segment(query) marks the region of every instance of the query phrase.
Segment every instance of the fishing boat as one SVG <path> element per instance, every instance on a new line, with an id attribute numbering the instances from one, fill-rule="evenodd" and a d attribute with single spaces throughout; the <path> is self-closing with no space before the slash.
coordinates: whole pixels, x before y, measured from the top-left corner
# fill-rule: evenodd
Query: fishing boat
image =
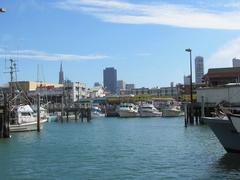
<path id="1" fill-rule="evenodd" d="M 37 130 L 37 116 L 34 112 L 32 108 L 28 105 L 20 105 L 13 108 L 11 115 L 10 124 L 9 129 L 10 127 L 10 132 L 17 132 L 32 131 Z M 47 122 L 47 118 L 42 117 L 42 119 L 40 116 L 40 128 L 42 128 L 42 123 Z"/>

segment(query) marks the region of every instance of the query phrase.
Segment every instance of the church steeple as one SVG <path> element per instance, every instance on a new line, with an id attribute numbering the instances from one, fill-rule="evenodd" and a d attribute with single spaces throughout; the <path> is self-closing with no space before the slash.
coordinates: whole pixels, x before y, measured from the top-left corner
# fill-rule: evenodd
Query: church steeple
<path id="1" fill-rule="evenodd" d="M 64 84 L 64 75 L 62 66 L 62 62 L 61 62 L 59 76 L 59 84 Z"/>

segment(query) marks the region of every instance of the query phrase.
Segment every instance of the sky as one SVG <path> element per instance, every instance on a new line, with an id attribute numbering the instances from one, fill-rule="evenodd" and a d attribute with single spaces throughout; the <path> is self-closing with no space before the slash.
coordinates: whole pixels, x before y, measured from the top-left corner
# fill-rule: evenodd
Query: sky
<path id="1" fill-rule="evenodd" d="M 57 84 L 60 65 L 62 61 L 65 79 L 84 83 L 91 88 L 95 82 L 103 83 L 103 70 L 107 67 L 114 67 L 117 71 L 118 80 L 123 80 L 127 83 L 133 83 L 138 87 L 169 87 L 171 82 L 178 83 L 183 83 L 183 77 L 190 74 L 190 62 L 189 53 L 185 51 L 186 47 L 192 49 L 193 80 L 195 81 L 194 58 L 199 55 L 204 57 L 204 70 L 206 74 L 209 68 L 231 67 L 233 58 L 240 58 L 240 0 L 234 0 L 118 0 L 10 0 L 0 0 L 0 7 L 5 8 L 6 12 L 0 14 L 0 84 L 8 82 L 10 78 L 8 73 L 9 59 L 15 59 L 17 63 L 17 80 L 45 81 Z"/>

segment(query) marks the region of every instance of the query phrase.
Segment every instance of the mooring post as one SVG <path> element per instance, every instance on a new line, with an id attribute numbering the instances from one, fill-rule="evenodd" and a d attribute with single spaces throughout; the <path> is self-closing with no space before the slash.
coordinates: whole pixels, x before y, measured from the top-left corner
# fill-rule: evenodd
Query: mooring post
<path id="1" fill-rule="evenodd" d="M 67 123 L 69 120 L 69 107 L 67 107 L 67 111 L 66 113 L 67 119 Z"/>
<path id="2" fill-rule="evenodd" d="M 63 105 L 64 101 L 64 97 L 62 95 L 61 100 L 61 117 L 60 118 L 62 123 L 63 121 L 63 117 L 64 109 Z"/>
<path id="3" fill-rule="evenodd" d="M 4 111 L 2 126 L 2 137 L 5 138 L 9 138 L 10 136 L 10 132 L 9 127 L 10 119 L 9 115 L 10 115 L 9 111 L 10 113 L 8 98 L 8 96 L 5 92 L 4 97 L 4 108 L 3 112 Z"/>
<path id="4" fill-rule="evenodd" d="M 189 112 L 190 118 L 189 116 L 190 120 L 190 124 L 193 125 L 194 124 L 193 113 L 193 105 L 194 104 L 190 103 L 190 114 Z"/>
<path id="5" fill-rule="evenodd" d="M 74 112 L 75 116 L 75 121 L 77 121 L 77 110 L 76 108 Z"/>
<path id="6" fill-rule="evenodd" d="M 86 112 L 87 120 L 89 122 L 91 119 L 91 110 L 88 106 L 86 110 L 85 108 Z"/>
<path id="7" fill-rule="evenodd" d="M 3 138 L 3 130 L 4 124 L 3 126 L 4 122 L 4 111 L 3 107 L 1 107 L 0 112 L 0 138 Z"/>
<path id="8" fill-rule="evenodd" d="M 37 97 L 37 131 L 40 132 L 40 95 L 38 92 Z"/>
<path id="9" fill-rule="evenodd" d="M 81 111 L 80 109 L 81 113 L 81 120 L 83 123 L 84 114 L 84 110 L 81 106 Z"/>
<path id="10" fill-rule="evenodd" d="M 204 124 L 203 120 L 202 119 L 204 116 L 205 118 L 205 107 L 204 96 L 201 96 L 201 113 L 200 124 Z"/>
<path id="11" fill-rule="evenodd" d="M 187 119 L 188 121 L 187 115 L 188 117 L 188 111 L 187 104 L 184 104 L 184 118 L 185 116 L 184 120 L 185 124 L 185 127 L 187 127 L 187 122 L 188 124 Z"/>

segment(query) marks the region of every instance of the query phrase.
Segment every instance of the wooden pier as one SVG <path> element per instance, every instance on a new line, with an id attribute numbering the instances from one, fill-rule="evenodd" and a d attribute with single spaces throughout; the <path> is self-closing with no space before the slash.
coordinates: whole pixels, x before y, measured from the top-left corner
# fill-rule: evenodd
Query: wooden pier
<path id="1" fill-rule="evenodd" d="M 51 113 L 57 113 L 61 115 L 57 118 L 62 122 L 65 120 L 68 121 L 71 119 L 78 120 L 80 119 L 83 123 L 85 117 L 88 123 L 91 119 L 91 108 L 90 104 L 86 104 L 77 103 L 69 105 L 61 104 L 49 104 L 48 107 L 48 112 Z"/>
<path id="2" fill-rule="evenodd" d="M 204 124 L 202 118 L 206 116 L 209 117 L 213 116 L 214 111 L 215 113 L 216 106 L 215 104 L 199 103 L 192 103 L 194 104 L 189 103 L 188 104 L 184 104 L 185 117 L 184 122 L 185 122 L 185 126 L 186 128 L 189 124 L 192 125 L 197 124 L 195 125 L 202 124 L 200 125 Z"/>

